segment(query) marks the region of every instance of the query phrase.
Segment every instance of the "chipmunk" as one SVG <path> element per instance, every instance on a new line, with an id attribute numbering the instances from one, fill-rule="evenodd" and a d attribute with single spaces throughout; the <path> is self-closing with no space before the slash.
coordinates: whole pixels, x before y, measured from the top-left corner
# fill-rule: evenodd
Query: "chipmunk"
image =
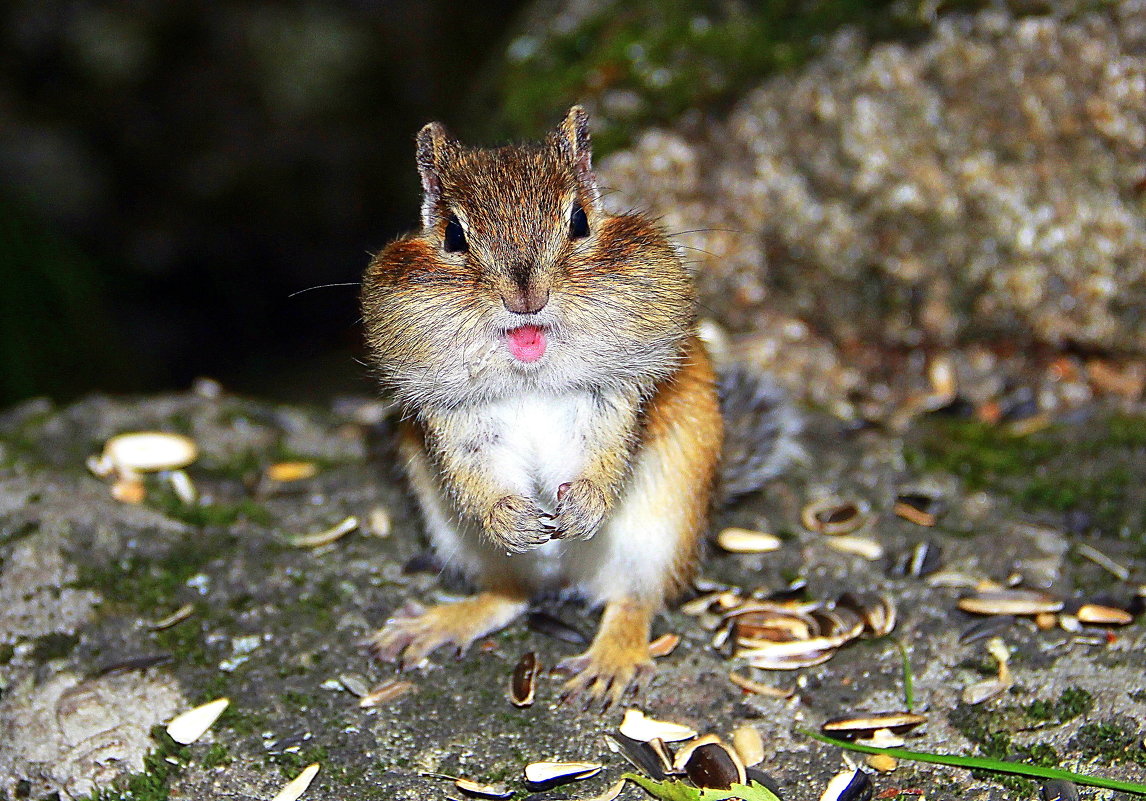
<path id="1" fill-rule="evenodd" d="M 628 690 L 640 690 L 655 671 L 647 649 L 654 614 L 685 588 L 697 568 L 699 548 L 718 479 L 724 433 L 716 375 L 697 332 L 694 287 L 680 255 L 657 225 L 641 214 L 608 214 L 592 170 L 588 115 L 577 105 L 541 144 L 476 150 L 459 144 L 440 123 L 429 123 L 417 135 L 416 159 L 423 189 L 422 231 L 395 240 L 373 258 L 363 279 L 362 302 L 368 345 L 381 382 L 403 410 L 398 449 L 438 556 L 477 583 L 479 593 L 456 602 L 398 611 L 369 641 L 378 658 L 415 666 L 440 646 L 465 647 L 519 617 L 538 593 L 569 590 L 604 608 L 597 633 L 585 653 L 562 661 L 556 669 L 569 675 L 562 697 L 617 704 Z M 792 427 L 776 413 L 776 394 L 737 377 L 730 385 L 747 406 L 761 411 L 757 440 L 774 444 Z M 773 457 L 743 448 L 736 461 L 761 478 L 776 472 Z"/>

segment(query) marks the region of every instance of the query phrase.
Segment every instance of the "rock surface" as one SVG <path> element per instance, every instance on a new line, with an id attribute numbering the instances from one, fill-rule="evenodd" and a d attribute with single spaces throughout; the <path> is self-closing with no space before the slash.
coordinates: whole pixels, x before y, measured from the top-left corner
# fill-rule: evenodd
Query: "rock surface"
<path id="1" fill-rule="evenodd" d="M 0 588 L 26 587 L 19 613 L 0 633 L 0 797 L 82 799 L 92 786 L 124 787 L 123 771 L 175 798 L 269 798 L 307 763 L 323 765 L 305 799 L 419 799 L 450 796 L 449 783 L 424 774 L 440 773 L 508 783 L 525 795 L 519 776 L 525 763 L 542 759 L 597 760 L 607 765 L 601 776 L 536 798 L 587 797 L 602 790 L 628 768 L 602 739 L 620 723 L 620 710 L 603 715 L 558 705 L 559 680 L 543 675 L 533 707 L 514 709 L 505 696 L 510 671 L 521 654 L 533 649 L 548 666 L 579 649 L 516 624 L 482 642 L 462 661 L 438 653 L 425 671 L 411 673 L 412 692 L 373 708 L 361 708 L 354 694 L 396 677 L 394 668 L 374 663 L 356 644 L 400 605 L 458 590 L 430 574 L 401 569 L 422 548 L 415 511 L 394 474 L 385 427 L 364 423 L 377 409 L 369 403 L 337 403 L 334 410 L 299 409 L 216 395 L 189 394 L 129 400 L 94 397 L 62 409 L 37 401 L 0 414 Z M 1004 582 L 1014 573 L 1063 597 L 1131 599 L 1146 573 L 1140 514 L 1146 482 L 1146 421 L 1140 412 L 1095 403 L 1049 428 L 1020 436 L 971 421 L 913 419 L 903 435 L 851 427 L 827 416 L 807 415 L 806 460 L 766 490 L 722 511 L 714 523 L 770 530 L 784 538 L 780 551 L 758 555 L 710 554 L 703 572 L 710 579 L 775 590 L 806 576 L 810 598 L 833 598 L 846 590 L 886 591 L 900 611 L 894 637 L 907 647 L 914 676 L 916 709 L 929 718 L 907 747 L 953 753 L 1000 752 L 1020 760 L 1056 758 L 1065 767 L 1128 780 L 1146 780 L 1140 721 L 1146 713 L 1140 657 L 1146 638 L 1141 621 L 1120 629 L 1045 630 L 1021 620 L 1003 632 L 1017 684 L 1001 698 L 972 708 L 959 702 L 962 689 L 994 670 L 981 642 L 961 644 L 958 636 L 973 620 L 954 608 L 962 589 L 889 573 L 886 563 L 839 552 L 799 522 L 805 502 L 830 492 L 869 504 L 876 518 L 865 531 L 893 559 L 924 539 L 942 546 L 946 571 Z M 733 664 L 707 646 L 710 633 L 676 609 L 655 624 L 684 637 L 638 705 L 649 714 L 726 736 L 741 723 L 757 727 L 765 739 L 765 769 L 792 801 L 815 799 L 841 764 L 840 753 L 797 732 L 841 713 L 903 708 L 902 671 L 896 644 L 888 638 L 855 642 L 821 665 L 788 673 L 757 673 L 757 681 L 797 691 L 791 700 L 744 694 L 727 680 Z M 83 464 L 115 432 L 150 429 L 178 431 L 195 437 L 203 455 L 188 471 L 200 495 L 195 503 L 180 502 L 161 475 L 149 477 L 143 505 L 121 504 Z M 1003 798 L 997 778 L 933 766 L 902 764 L 894 773 L 874 776 L 877 791 L 919 788 L 930 797 Z M 191 705 L 226 696 L 233 706 L 201 741 L 180 749 L 151 728 Z M 908 489 L 937 493 L 946 505 L 934 529 L 892 515 L 895 494 Z M 286 537 L 325 530 L 351 514 L 364 523 L 355 531 L 321 548 L 292 548 Z M 269 482 L 266 467 L 289 459 L 312 462 L 318 473 L 294 482 Z M 1095 547 L 1131 570 L 1125 583 L 1078 554 L 1079 543 Z M 587 633 L 595 626 L 593 613 L 573 605 L 547 605 L 547 609 Z M 989 445 L 958 455 L 968 469 L 950 467 L 944 444 L 976 437 Z M 164 629 L 155 625 L 187 603 L 192 616 Z M 1052 488 L 1073 492 L 1064 505 L 1049 495 Z M 1087 478 L 1111 491 L 1087 495 Z M 149 746 L 165 758 L 142 762 Z M 100 799 L 129 798 L 110 789 Z M 644 797 L 632 786 L 620 798 Z M 1010 470 L 1004 456 L 1029 471 Z"/>
<path id="2" fill-rule="evenodd" d="M 914 47 L 891 42 L 867 48 L 853 32 L 837 35 L 823 55 L 796 72 L 769 79 L 718 123 L 685 118 L 676 129 L 649 131 L 631 149 L 608 157 L 599 170 L 616 206 L 655 209 L 694 262 L 707 308 L 737 331 L 779 330 L 785 321 L 797 320 L 839 348 L 873 343 L 911 347 L 988 341 L 1140 354 L 1146 351 L 1146 230 L 1141 153 L 1146 141 L 1146 4 L 1125 0 L 1061 17 L 1014 17 L 1002 10 L 944 17 L 928 40 Z"/>

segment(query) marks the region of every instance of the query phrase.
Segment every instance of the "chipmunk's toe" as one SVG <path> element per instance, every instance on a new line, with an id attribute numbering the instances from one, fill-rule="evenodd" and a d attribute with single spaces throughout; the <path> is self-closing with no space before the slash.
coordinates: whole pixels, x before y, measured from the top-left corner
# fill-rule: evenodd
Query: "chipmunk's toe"
<path id="1" fill-rule="evenodd" d="M 643 693 L 655 672 L 655 666 L 646 653 L 638 657 L 616 653 L 610 654 L 594 653 L 592 649 L 586 653 L 565 659 L 555 667 L 555 672 L 571 675 L 562 687 L 561 703 L 580 705 L 587 709 L 599 705 L 602 711 L 621 704 L 627 697 L 636 697 Z"/>

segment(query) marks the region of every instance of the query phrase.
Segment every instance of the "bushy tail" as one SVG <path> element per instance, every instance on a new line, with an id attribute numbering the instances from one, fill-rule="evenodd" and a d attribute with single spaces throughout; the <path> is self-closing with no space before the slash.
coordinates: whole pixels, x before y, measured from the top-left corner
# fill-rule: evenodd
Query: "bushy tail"
<path id="1" fill-rule="evenodd" d="M 717 498 L 721 503 L 759 489 L 767 482 L 781 473 L 792 461 L 800 458 L 803 453 L 796 439 L 801 429 L 800 416 L 788 401 L 783 391 L 769 375 L 741 365 L 728 365 L 719 371 L 718 384 L 725 434 Z"/>

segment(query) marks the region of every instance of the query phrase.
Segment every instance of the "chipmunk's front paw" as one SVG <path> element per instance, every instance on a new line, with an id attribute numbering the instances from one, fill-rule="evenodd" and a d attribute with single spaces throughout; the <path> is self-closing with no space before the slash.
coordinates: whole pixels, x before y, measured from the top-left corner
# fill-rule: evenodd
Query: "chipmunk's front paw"
<path id="1" fill-rule="evenodd" d="M 494 503 L 489 512 L 485 521 L 486 532 L 495 543 L 512 553 L 521 553 L 535 548 L 551 539 L 556 530 L 553 525 L 551 516 L 547 515 L 533 500 L 523 496 L 513 495 L 503 497 Z"/>
<path id="2" fill-rule="evenodd" d="M 564 684 L 561 696 L 562 703 L 580 704 L 586 709 L 599 704 L 603 711 L 621 703 L 627 697 L 637 697 L 645 690 L 656 669 L 646 646 L 638 650 L 607 648 L 599 648 L 595 642 L 585 653 L 561 661 L 553 670 L 572 676 Z"/>
<path id="3" fill-rule="evenodd" d="M 550 541 L 556 530 L 552 524 L 552 517 L 546 513 L 533 500 L 522 495 L 508 495 L 499 499 L 491 506 L 485 521 L 487 535 L 498 545 L 511 553 L 520 553 L 534 548 Z"/>
<path id="4" fill-rule="evenodd" d="M 557 536 L 573 539 L 589 539 L 597 532 L 607 510 L 604 492 L 592 481 L 586 478 L 560 485 L 557 494 L 558 500 L 553 522 L 557 530 Z"/>

